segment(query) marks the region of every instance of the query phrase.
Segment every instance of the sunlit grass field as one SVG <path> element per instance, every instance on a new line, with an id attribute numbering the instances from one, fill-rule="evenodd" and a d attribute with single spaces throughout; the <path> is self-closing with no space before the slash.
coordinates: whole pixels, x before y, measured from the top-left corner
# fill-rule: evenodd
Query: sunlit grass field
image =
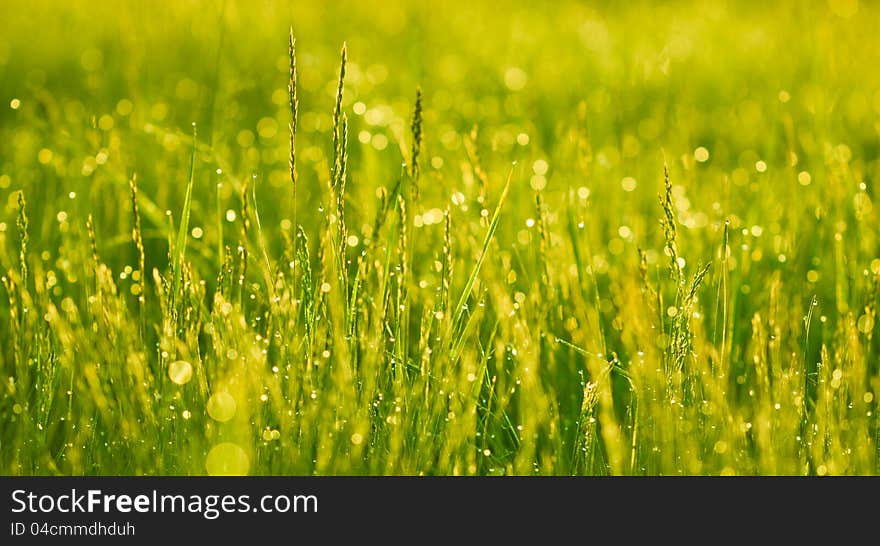
<path id="1" fill-rule="evenodd" d="M 757 2 L 285 2 L 255 1 L 72 2 L 4 0 L 0 31 L 0 473 L 15 475 L 377 474 L 382 475 L 827 475 L 880 473 L 880 345 L 877 334 L 880 269 L 876 200 L 880 127 L 880 7 L 856 0 Z"/>

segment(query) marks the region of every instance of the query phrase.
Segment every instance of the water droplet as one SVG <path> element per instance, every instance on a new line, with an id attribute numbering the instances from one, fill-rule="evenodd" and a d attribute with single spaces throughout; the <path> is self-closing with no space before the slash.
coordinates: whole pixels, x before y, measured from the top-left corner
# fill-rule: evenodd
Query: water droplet
<path id="1" fill-rule="evenodd" d="M 191 380 L 193 372 L 192 365 L 188 362 L 183 360 L 179 360 L 170 363 L 168 367 L 168 374 L 171 381 L 178 385 L 183 385 L 187 383 Z"/>

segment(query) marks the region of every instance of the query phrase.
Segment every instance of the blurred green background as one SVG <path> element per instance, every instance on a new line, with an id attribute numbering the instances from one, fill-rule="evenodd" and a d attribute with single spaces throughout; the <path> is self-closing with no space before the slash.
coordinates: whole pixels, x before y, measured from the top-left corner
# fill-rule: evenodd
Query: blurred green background
<path id="1" fill-rule="evenodd" d="M 819 202 L 815 193 L 796 184 L 797 172 L 822 168 L 826 145 L 846 144 L 866 177 L 875 166 L 880 100 L 875 6 L 855 0 L 761 4 L 749 2 L 596 3 L 480 2 L 61 2 L 5 2 L 0 29 L 0 172 L 5 196 L 24 186 L 57 198 L 77 189 L 90 198 L 125 190 L 124 180 L 135 170 L 160 207 L 176 208 L 191 122 L 198 122 L 202 143 L 237 177 L 257 173 L 283 193 L 287 158 L 286 43 L 289 24 L 298 38 L 303 180 L 324 176 L 340 45 L 348 43 L 350 60 L 344 104 L 352 123 L 352 194 L 365 197 L 397 175 L 402 158 L 398 146 L 409 118 L 415 87 L 420 84 L 425 95 L 426 155 L 439 168 L 425 169 L 438 179 L 461 178 L 462 135 L 478 123 L 490 179 L 499 185 L 510 161 L 550 160 L 548 193 L 560 192 L 583 175 L 568 158 L 571 129 L 588 133 L 597 183 L 587 183 L 596 199 L 613 207 L 615 219 L 637 217 L 654 203 L 664 151 L 670 163 L 702 146 L 711 153 L 687 191 L 692 203 L 713 220 L 725 215 L 760 216 L 766 224 L 781 220 L 781 212 L 771 205 L 782 199 L 806 208 Z M 628 176 L 638 181 L 638 191 L 624 193 L 616 182 Z M 759 159 L 768 165 L 767 174 L 754 171 Z M 516 143 L 520 133 L 527 135 L 526 146 Z M 106 160 L 92 161 L 103 149 Z M 207 188 L 208 168 L 200 173 Z M 720 198 L 723 211 L 711 210 Z M 113 217 L 119 209 L 98 212 Z"/>

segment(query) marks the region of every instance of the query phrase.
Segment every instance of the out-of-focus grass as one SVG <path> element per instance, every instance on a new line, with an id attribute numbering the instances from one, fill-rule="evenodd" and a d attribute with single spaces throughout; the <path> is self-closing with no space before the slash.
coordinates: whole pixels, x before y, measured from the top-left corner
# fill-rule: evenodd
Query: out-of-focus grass
<path id="1" fill-rule="evenodd" d="M 7 474 L 873 474 L 879 472 L 877 398 L 880 382 L 876 317 L 880 278 L 875 201 L 880 125 L 880 42 L 874 32 L 878 8 L 857 0 L 823 2 L 622 4 L 475 2 L 227 2 L 34 2 L 4 6 L 0 29 L 0 349 L 0 472 Z M 296 202 L 289 171 L 288 29 L 297 37 Z M 412 120 L 417 86 L 423 96 L 418 177 L 412 165 Z M 342 42 L 349 51 L 339 121 L 334 116 Z M 184 204 L 193 163 L 191 204 Z"/>

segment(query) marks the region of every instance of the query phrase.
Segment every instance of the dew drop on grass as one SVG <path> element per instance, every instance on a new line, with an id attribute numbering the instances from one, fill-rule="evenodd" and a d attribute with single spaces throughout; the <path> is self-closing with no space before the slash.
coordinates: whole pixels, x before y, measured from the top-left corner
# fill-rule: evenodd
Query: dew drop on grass
<path id="1" fill-rule="evenodd" d="M 228 392 L 222 391 L 214 394 L 209 398 L 206 409 L 211 418 L 219 422 L 226 422 L 234 417 L 236 410 L 236 403 L 234 398 Z"/>
<path id="2" fill-rule="evenodd" d="M 874 325 L 874 320 L 872 316 L 868 314 L 864 314 L 857 320 L 857 326 L 859 331 L 864 334 L 868 334 L 872 332 Z"/>
<path id="3" fill-rule="evenodd" d="M 171 381 L 178 385 L 183 385 L 187 383 L 191 380 L 193 372 L 192 365 L 188 362 L 184 360 L 178 360 L 169 364 L 168 369 L 168 374 Z"/>

